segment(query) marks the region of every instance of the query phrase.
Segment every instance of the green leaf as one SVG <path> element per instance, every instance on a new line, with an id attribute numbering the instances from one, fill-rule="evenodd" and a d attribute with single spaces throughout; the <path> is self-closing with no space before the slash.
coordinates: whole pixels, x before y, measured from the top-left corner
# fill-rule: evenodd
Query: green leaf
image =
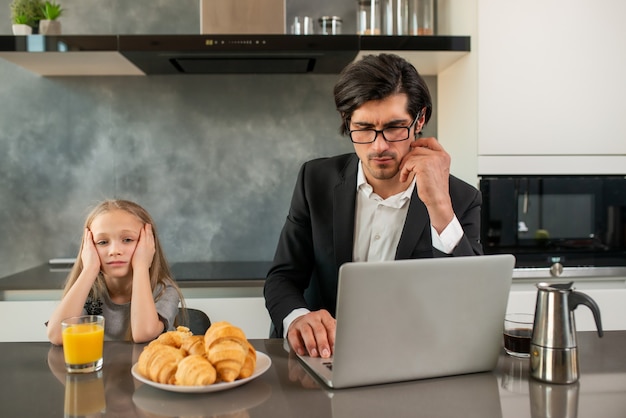
<path id="1" fill-rule="evenodd" d="M 43 19 L 43 12 L 42 10 L 43 4 L 42 0 L 13 0 L 10 6 L 11 10 L 11 19 L 15 24 L 17 19 L 22 22 L 26 21 L 29 26 L 33 27 L 37 27 L 39 20 Z"/>
<path id="2" fill-rule="evenodd" d="M 54 2 L 54 0 L 52 2 L 48 1 L 45 2 L 42 8 L 42 12 L 45 19 L 51 20 L 55 20 L 63 14 L 64 10 L 60 5 Z"/>
<path id="3" fill-rule="evenodd" d="M 13 17 L 13 23 L 16 24 L 23 24 L 28 25 L 30 20 L 28 16 L 22 15 L 17 15 Z"/>

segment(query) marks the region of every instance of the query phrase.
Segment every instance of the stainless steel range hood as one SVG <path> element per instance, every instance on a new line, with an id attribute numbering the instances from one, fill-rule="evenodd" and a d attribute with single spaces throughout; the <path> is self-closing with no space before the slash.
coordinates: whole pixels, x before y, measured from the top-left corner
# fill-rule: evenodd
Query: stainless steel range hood
<path id="1" fill-rule="evenodd" d="M 337 74 L 348 64 L 363 54 L 386 52 L 399 53 L 416 64 L 423 75 L 436 75 L 470 52 L 470 38 L 466 36 L 403 36 L 317 35 L 236 35 L 225 34 L 221 35 L 118 35 L 0 36 L 0 58 L 43 76 L 107 76 L 175 74 L 316 74 Z"/>
<path id="2" fill-rule="evenodd" d="M 298 36 L 270 35 L 169 35 L 165 36 L 119 35 L 119 52 L 146 74 L 229 74 L 258 73 L 287 74 L 316 73 L 337 73 L 355 58 L 359 50 L 359 37 L 354 35 L 326 36 L 322 35 Z"/>

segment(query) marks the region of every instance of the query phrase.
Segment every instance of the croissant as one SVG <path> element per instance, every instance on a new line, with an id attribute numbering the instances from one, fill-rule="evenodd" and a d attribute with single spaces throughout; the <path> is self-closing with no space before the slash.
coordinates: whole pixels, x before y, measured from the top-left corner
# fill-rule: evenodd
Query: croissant
<path id="1" fill-rule="evenodd" d="M 138 373 L 147 378 L 149 374 L 149 363 L 152 359 L 152 351 L 156 350 L 155 346 L 150 344 L 144 348 L 139 357 L 137 363 L 137 369 Z"/>
<path id="2" fill-rule="evenodd" d="M 183 353 L 180 349 L 164 344 L 153 344 L 145 347 L 139 357 L 137 366 L 138 372 L 147 378 L 157 383 L 174 384 L 175 380 L 175 374 L 177 370 L 178 364 L 184 357 Z"/>
<path id="3" fill-rule="evenodd" d="M 180 348 L 182 349 L 185 355 L 194 355 L 194 354 L 206 356 L 206 352 L 205 348 L 204 337 L 203 335 L 194 335 L 183 339 L 182 343 Z"/>
<path id="4" fill-rule="evenodd" d="M 256 350 L 252 346 L 246 339 L 246 343 L 248 348 L 246 358 L 239 374 L 238 379 L 243 379 L 251 376 L 256 368 Z"/>
<path id="5" fill-rule="evenodd" d="M 194 354 L 187 356 L 179 362 L 175 377 L 175 385 L 196 386 L 212 385 L 216 380 L 216 370 L 206 358 L 204 355 Z"/>
<path id="6" fill-rule="evenodd" d="M 236 380 L 239 376 L 249 351 L 247 339 L 241 329 L 225 321 L 213 323 L 205 334 L 204 338 L 206 351 L 208 360 L 213 364 L 221 381 L 230 382 Z"/>
<path id="7" fill-rule="evenodd" d="M 162 334 L 157 338 L 150 343 L 150 345 L 155 344 L 163 344 L 172 346 L 176 348 L 180 348 L 184 339 L 188 337 L 193 335 L 189 328 L 182 326 L 178 326 L 175 331 L 169 331 Z"/>

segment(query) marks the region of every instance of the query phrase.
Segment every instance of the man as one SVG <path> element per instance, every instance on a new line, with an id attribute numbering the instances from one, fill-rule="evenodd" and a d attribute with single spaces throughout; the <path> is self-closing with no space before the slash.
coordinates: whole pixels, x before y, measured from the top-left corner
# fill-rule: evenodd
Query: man
<path id="1" fill-rule="evenodd" d="M 395 55 L 368 56 L 344 68 L 334 89 L 335 102 L 342 119 L 341 133 L 349 136 L 354 146 L 355 153 L 313 160 L 304 164 L 299 173 L 287 218 L 280 236 L 273 264 L 266 279 L 264 294 L 274 328 L 272 336 L 288 338 L 291 347 L 299 353 L 327 358 L 332 354 L 335 334 L 335 312 L 339 266 L 348 261 L 370 261 L 451 256 L 481 255 L 482 249 L 479 239 L 481 195 L 477 189 L 450 175 L 450 157 L 435 138 L 421 138 L 419 134 L 430 118 L 432 110 L 430 94 L 423 79 L 409 62 Z"/>

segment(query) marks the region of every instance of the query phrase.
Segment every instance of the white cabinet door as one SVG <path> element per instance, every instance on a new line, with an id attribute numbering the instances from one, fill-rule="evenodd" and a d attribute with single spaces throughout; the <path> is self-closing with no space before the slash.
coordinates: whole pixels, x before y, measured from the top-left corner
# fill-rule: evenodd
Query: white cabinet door
<path id="1" fill-rule="evenodd" d="M 478 136 L 480 156 L 518 155 L 545 156 L 605 156 L 626 155 L 626 24 L 626 0 L 571 1 L 567 0 L 478 0 Z"/>
<path id="2" fill-rule="evenodd" d="M 262 297 L 234 297 L 222 298 L 218 297 L 206 298 L 200 298 L 186 297 L 186 303 L 188 307 L 202 310 L 209 315 L 212 322 L 227 321 L 243 329 L 248 339 L 259 339 L 268 338 L 271 322 Z M 23 300 L 19 301 L 0 301 L 0 324 L 2 328 L 0 335 L 0 342 L 11 341 L 48 341 L 45 323 L 48 319 L 58 304 L 58 300 Z"/>

